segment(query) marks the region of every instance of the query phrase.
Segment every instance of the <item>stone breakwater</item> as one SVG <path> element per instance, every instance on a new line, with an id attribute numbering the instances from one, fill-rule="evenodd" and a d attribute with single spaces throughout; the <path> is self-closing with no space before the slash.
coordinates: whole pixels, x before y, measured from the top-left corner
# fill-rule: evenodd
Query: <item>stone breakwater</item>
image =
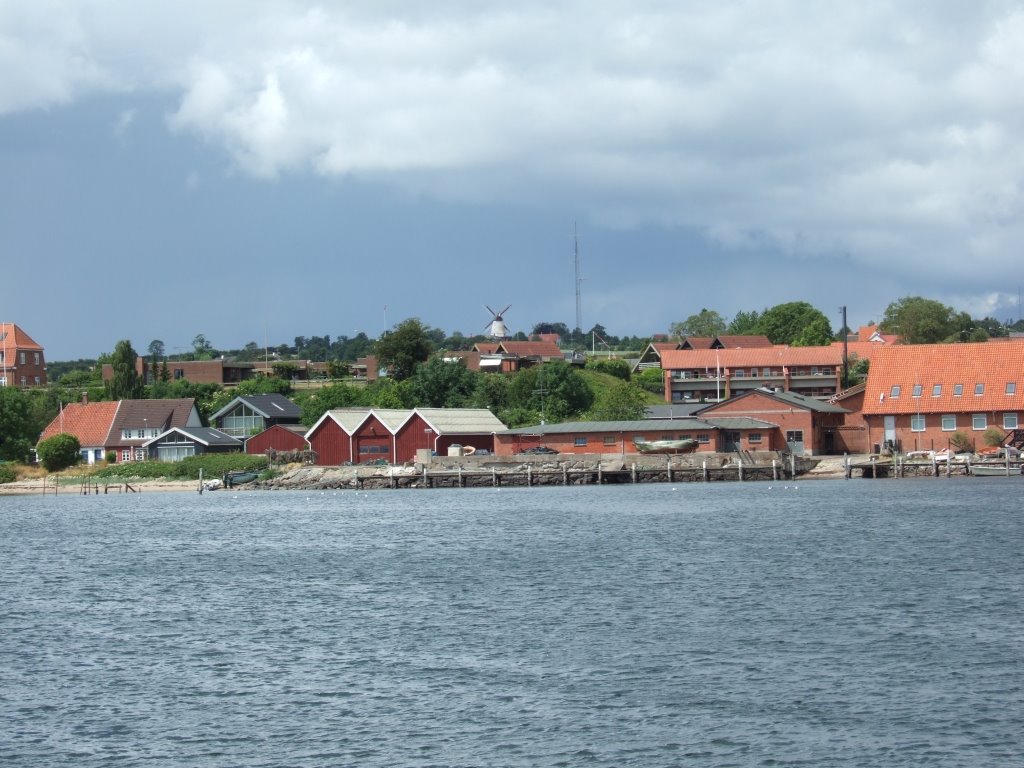
<path id="1" fill-rule="evenodd" d="M 659 455 L 588 454 L 584 455 L 519 455 L 512 457 L 433 457 L 429 463 L 410 463 L 402 465 L 365 465 L 330 467 L 306 466 L 293 469 L 273 479 L 257 483 L 252 487 L 264 490 L 351 490 L 422 488 L 614 484 L 665 482 L 747 481 L 789 479 L 793 477 L 843 477 L 843 459 L 794 461 L 788 456 L 776 452 L 704 453 L 671 456 Z"/>

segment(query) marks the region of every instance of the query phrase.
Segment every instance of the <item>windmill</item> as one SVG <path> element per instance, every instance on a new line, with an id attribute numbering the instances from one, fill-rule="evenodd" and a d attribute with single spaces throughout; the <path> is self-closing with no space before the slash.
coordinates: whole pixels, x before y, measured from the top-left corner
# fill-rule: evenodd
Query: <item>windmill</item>
<path id="1" fill-rule="evenodd" d="M 485 308 L 492 314 L 492 320 L 485 328 L 489 329 L 488 335 L 492 338 L 499 339 L 503 339 L 508 337 L 508 335 L 503 318 L 504 313 L 507 312 L 511 305 L 507 305 L 502 311 L 497 312 L 485 304 Z"/>

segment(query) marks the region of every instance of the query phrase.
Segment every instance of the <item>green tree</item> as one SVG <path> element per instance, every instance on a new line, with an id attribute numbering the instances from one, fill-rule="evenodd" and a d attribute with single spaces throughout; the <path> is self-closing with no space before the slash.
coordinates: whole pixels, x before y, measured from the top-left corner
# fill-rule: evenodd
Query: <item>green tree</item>
<path id="1" fill-rule="evenodd" d="M 477 380 L 471 403 L 473 407 L 484 408 L 489 408 L 496 413 L 509 406 L 511 401 L 510 397 L 511 377 L 507 375 L 495 373 L 481 375 Z"/>
<path id="2" fill-rule="evenodd" d="M 471 399 L 477 386 L 478 377 L 485 374 L 476 373 L 467 369 L 463 361 L 446 362 L 441 357 L 435 356 L 425 363 L 417 367 L 413 376 L 407 380 L 415 406 L 457 408 L 466 406 Z"/>
<path id="3" fill-rule="evenodd" d="M 806 302 L 799 301 L 777 305 L 767 310 L 760 316 L 759 333 L 765 335 L 774 344 L 786 344 L 793 345 L 801 336 L 805 329 L 813 323 L 821 330 L 828 330 L 824 335 L 830 340 L 833 336 L 827 317 L 822 313 Z"/>
<path id="4" fill-rule="evenodd" d="M 81 447 L 78 439 L 73 434 L 61 433 L 39 443 L 37 450 L 39 460 L 48 471 L 58 471 L 74 465 L 79 461 Z"/>
<path id="5" fill-rule="evenodd" d="M 144 383 L 137 372 L 136 363 L 138 357 L 129 340 L 120 340 L 116 345 L 111 357 L 112 377 L 107 383 L 107 397 L 112 400 L 131 399 L 138 399 L 142 397 L 144 390 Z"/>
<path id="6" fill-rule="evenodd" d="M 434 350 L 434 346 L 428 334 L 428 328 L 417 318 L 409 318 L 398 325 L 395 330 L 379 339 L 376 344 L 376 352 L 380 361 L 388 370 L 391 377 L 398 382 L 413 376 L 416 366 L 426 361 Z"/>
<path id="7" fill-rule="evenodd" d="M 24 462 L 28 459 L 31 447 L 39 433 L 28 396 L 20 389 L 13 387 L 0 387 L 0 460 Z"/>
<path id="8" fill-rule="evenodd" d="M 366 389 L 361 387 L 354 387 L 347 384 L 338 383 L 305 393 L 295 399 L 301 410 L 301 422 L 310 427 L 326 412 L 333 409 L 362 406 L 366 407 L 370 405 L 370 400 Z"/>
<path id="9" fill-rule="evenodd" d="M 966 312 L 954 313 L 951 322 L 953 331 L 944 341 L 949 343 L 962 342 L 982 342 L 988 340 L 989 334 L 983 326 Z"/>
<path id="10" fill-rule="evenodd" d="M 214 350 L 211 343 L 208 341 L 203 333 L 198 333 L 194 338 L 192 342 L 195 360 L 205 360 L 212 359 Z"/>
<path id="11" fill-rule="evenodd" d="M 879 325 L 883 332 L 899 335 L 904 343 L 917 344 L 938 343 L 951 337 L 957 329 L 954 320 L 955 313 L 953 309 L 937 301 L 916 296 L 908 296 L 889 304 Z"/>
<path id="12" fill-rule="evenodd" d="M 592 419 L 598 421 L 631 421 L 643 418 L 646 411 L 646 398 L 644 390 L 636 384 L 624 381 L 616 382 L 598 400 L 592 412 Z"/>
<path id="13" fill-rule="evenodd" d="M 796 339 L 793 340 L 792 347 L 824 346 L 830 344 L 833 340 L 832 331 L 826 318 L 822 317 L 811 320 L 809 324 L 805 326 Z"/>
<path id="14" fill-rule="evenodd" d="M 761 335 L 761 315 L 756 311 L 747 312 L 743 311 L 738 311 L 726 330 L 726 333 L 730 335 Z"/>
<path id="15" fill-rule="evenodd" d="M 545 421 L 558 422 L 581 416 L 593 405 L 594 395 L 581 375 L 564 361 L 554 361 L 519 371 L 510 388 L 511 406 L 524 408 L 541 413 Z"/>
<path id="16" fill-rule="evenodd" d="M 670 325 L 669 332 L 673 338 L 682 338 L 691 336 L 698 337 L 713 337 L 723 334 L 727 327 L 725 321 L 718 312 L 704 308 L 697 314 L 691 315 L 683 321 Z"/>

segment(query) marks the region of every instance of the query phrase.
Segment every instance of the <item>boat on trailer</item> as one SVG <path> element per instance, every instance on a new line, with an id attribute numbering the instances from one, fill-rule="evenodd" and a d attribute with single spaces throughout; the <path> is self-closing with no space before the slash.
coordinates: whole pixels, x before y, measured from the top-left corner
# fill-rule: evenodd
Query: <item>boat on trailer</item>
<path id="1" fill-rule="evenodd" d="M 682 439 L 678 440 L 663 440 L 645 441 L 637 440 L 633 442 L 640 453 L 649 454 L 680 454 L 689 453 L 695 451 L 698 444 L 696 440 L 692 439 Z"/>

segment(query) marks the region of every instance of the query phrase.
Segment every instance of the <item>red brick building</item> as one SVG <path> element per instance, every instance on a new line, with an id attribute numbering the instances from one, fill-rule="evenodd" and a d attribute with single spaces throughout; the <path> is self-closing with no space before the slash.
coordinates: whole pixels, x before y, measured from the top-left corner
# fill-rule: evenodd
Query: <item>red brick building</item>
<path id="1" fill-rule="evenodd" d="M 15 386 L 22 387 L 43 386 L 47 385 L 47 372 L 43 348 L 17 325 L 13 323 L 0 323 L 0 386 Z"/>
<path id="2" fill-rule="evenodd" d="M 1021 428 L 1021 415 L 1024 411 L 1024 342 L 982 343 L 971 343 L 886 346 L 873 354 L 865 389 L 862 413 L 868 442 L 874 451 L 889 445 L 902 452 L 918 450 L 943 450 L 949 447 L 951 436 L 957 432 L 964 433 L 977 449 L 985 446 L 981 435 L 993 426 L 1007 433 Z"/>
<path id="3" fill-rule="evenodd" d="M 768 347 L 678 350 L 666 350 L 660 353 L 665 379 L 665 397 L 668 402 L 713 402 L 760 388 L 778 389 L 825 400 L 839 392 L 843 368 L 842 350 L 831 346 L 813 347 Z"/>
<path id="4" fill-rule="evenodd" d="M 785 450 L 798 455 L 812 455 L 833 454 L 837 452 L 838 433 L 844 423 L 846 410 L 834 404 L 794 393 L 760 389 L 745 392 L 722 402 L 705 407 L 694 414 L 699 418 L 716 423 L 724 432 L 722 444 L 728 446 L 725 450 Z M 767 433 L 749 432 L 745 436 L 740 429 L 731 427 L 726 418 L 742 418 L 755 419 L 773 426 Z"/>

